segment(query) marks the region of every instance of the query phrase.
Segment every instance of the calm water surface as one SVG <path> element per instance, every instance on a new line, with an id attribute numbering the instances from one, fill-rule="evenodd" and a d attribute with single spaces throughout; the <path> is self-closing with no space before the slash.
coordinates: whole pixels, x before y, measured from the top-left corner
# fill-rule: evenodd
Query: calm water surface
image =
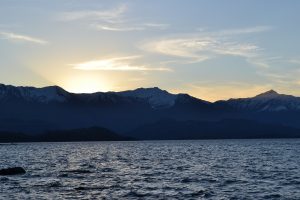
<path id="1" fill-rule="evenodd" d="M 0 145 L 0 168 L 16 166 L 23 166 L 27 171 L 26 175 L 18 176 L 0 177 L 0 199 L 290 199 L 300 199 L 300 140 L 212 140 L 208 141 L 170 141 L 126 142 L 60 143 L 35 143 L 11 145 Z"/>

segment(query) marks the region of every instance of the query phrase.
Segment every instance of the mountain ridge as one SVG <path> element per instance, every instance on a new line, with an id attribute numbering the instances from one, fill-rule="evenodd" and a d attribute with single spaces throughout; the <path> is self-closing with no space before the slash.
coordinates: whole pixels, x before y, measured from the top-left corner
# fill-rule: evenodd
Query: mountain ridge
<path id="1" fill-rule="evenodd" d="M 7 85 L 0 83 L 0 96 L 1 94 L 1 90 L 6 87 L 7 88 L 17 88 L 21 90 L 41 90 L 39 91 L 48 90 L 54 90 L 62 92 L 60 93 L 75 95 L 85 95 L 106 94 L 118 94 L 124 96 L 132 96 L 141 97 L 143 96 L 143 91 L 145 92 L 144 93 L 149 92 L 155 95 L 159 94 L 160 96 L 163 92 L 166 95 L 174 96 L 181 95 L 188 95 L 191 97 L 210 103 L 215 103 L 209 101 L 192 96 L 186 93 L 179 93 L 175 94 L 171 93 L 166 90 L 161 89 L 158 87 L 152 87 L 146 88 L 142 87 L 130 90 L 119 91 L 115 91 L 101 92 L 101 91 L 90 93 L 79 93 L 69 92 L 61 87 L 56 85 L 42 87 L 26 86 L 21 86 Z M 251 97 L 233 98 L 228 99 L 231 100 L 242 99 L 257 98 L 275 98 L 281 96 L 283 96 L 296 97 L 296 96 L 284 94 L 280 94 L 274 90 L 272 89 L 265 92 L 256 95 L 256 96 Z M 227 101 L 225 100 L 218 100 L 214 102 L 223 101 Z"/>
<path id="2" fill-rule="evenodd" d="M 157 87 L 147 88 L 139 88 L 132 90 L 128 90 L 117 92 L 112 91 L 106 92 L 84 93 L 75 93 L 69 92 L 58 86 L 49 86 L 40 88 L 32 87 L 16 86 L 0 84 L 0 101 L 23 101 L 34 103 L 44 103 L 48 104 L 53 103 L 64 103 L 73 102 L 90 104 L 88 103 L 103 103 L 103 102 L 111 104 L 120 103 L 129 103 L 136 104 L 140 103 L 145 105 L 149 105 L 152 109 L 164 109 L 174 107 L 177 103 L 185 104 L 192 102 L 201 104 L 205 104 L 208 106 L 213 105 L 219 107 L 225 106 L 228 108 L 235 110 L 251 110 L 257 112 L 261 112 L 300 111 L 300 97 L 292 96 L 293 95 L 280 94 L 273 90 L 266 91 L 253 97 L 241 98 L 232 98 L 228 100 L 220 100 L 215 102 L 211 102 L 195 97 L 183 93 L 175 94 L 170 93 Z"/>
<path id="3" fill-rule="evenodd" d="M 273 90 L 269 90 L 269 91 L 259 94 L 253 97 L 245 98 L 230 99 L 226 101 L 224 100 L 219 101 L 216 103 L 225 103 L 230 106 L 236 109 L 243 110 L 250 110 L 258 112 L 262 112 L 269 111 L 273 112 L 282 111 L 300 111 L 300 97 L 292 96 L 293 95 L 280 94 L 277 92 Z"/>
<path id="4" fill-rule="evenodd" d="M 214 102 L 210 102 L 185 94 L 173 94 L 155 87 L 151 88 L 141 88 L 118 92 L 74 93 L 69 92 L 57 86 L 52 86 L 41 88 L 7 86 L 0 83 L 0 131 L 17 132 L 32 134 L 40 134 L 48 131 L 78 129 L 90 127 L 102 127 L 121 134 L 127 133 L 137 129 L 147 124 L 154 124 L 163 119 L 171 119 L 175 122 L 197 121 L 214 122 L 229 119 L 236 119 L 236 127 L 238 127 L 239 120 L 252 120 L 259 123 L 270 124 L 274 124 L 296 128 L 300 128 L 300 98 L 290 95 L 280 94 L 272 90 L 257 95 L 253 97 L 224 100 Z M 248 123 L 249 127 L 255 123 Z"/>

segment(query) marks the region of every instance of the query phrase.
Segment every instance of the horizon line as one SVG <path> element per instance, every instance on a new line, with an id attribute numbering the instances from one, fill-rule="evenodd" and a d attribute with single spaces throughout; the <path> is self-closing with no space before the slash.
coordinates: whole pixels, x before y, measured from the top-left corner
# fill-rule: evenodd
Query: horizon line
<path id="1" fill-rule="evenodd" d="M 41 86 L 37 86 L 27 85 L 26 86 L 22 85 L 16 85 L 0 83 L 0 85 L 15 87 L 31 88 L 38 89 L 42 89 L 54 87 L 57 87 L 71 94 L 87 94 L 106 93 L 116 93 L 120 92 L 133 91 L 139 89 L 158 89 L 162 91 L 165 91 L 170 94 L 174 95 L 185 94 L 197 99 L 205 101 L 212 103 L 220 101 L 224 101 L 232 99 L 244 99 L 256 97 L 256 96 L 270 92 L 273 92 L 278 94 L 279 95 L 286 95 L 295 97 L 299 97 L 290 94 L 280 93 L 273 89 L 266 90 L 265 92 L 259 93 L 257 95 L 248 97 L 234 97 L 226 99 L 219 99 L 215 101 L 206 100 L 203 98 L 196 97 L 188 93 L 174 93 L 167 91 L 169 90 L 161 89 L 161 88 L 157 86 L 149 87 L 139 87 L 132 89 L 123 90 L 117 91 L 105 91 L 87 92 L 71 92 L 66 89 L 65 88 L 58 85 Z"/>

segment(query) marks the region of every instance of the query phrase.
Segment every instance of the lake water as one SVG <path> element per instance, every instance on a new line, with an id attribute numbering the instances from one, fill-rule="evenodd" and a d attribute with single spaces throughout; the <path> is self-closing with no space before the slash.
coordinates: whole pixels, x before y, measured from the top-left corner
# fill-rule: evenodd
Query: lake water
<path id="1" fill-rule="evenodd" d="M 291 139 L 283 140 L 277 140 L 218 140 L 196 141 L 168 141 L 104 142 L 60 143 L 34 143 L 11 145 L 0 145 L 0 168 L 16 166 L 22 166 L 28 172 L 24 175 L 18 176 L 0 177 L 0 199 L 290 199 L 300 199 L 300 140 Z"/>

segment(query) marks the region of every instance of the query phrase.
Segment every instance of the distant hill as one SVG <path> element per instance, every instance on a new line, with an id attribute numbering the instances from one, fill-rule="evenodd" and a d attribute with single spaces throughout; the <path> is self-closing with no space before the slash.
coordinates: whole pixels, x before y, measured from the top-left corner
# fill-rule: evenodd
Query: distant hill
<path id="1" fill-rule="evenodd" d="M 300 138 L 300 129 L 274 124 L 269 124 L 246 120 L 234 119 L 228 119 L 214 122 L 194 121 L 185 121 L 165 120 L 159 121 L 155 123 L 145 125 L 138 128 L 131 132 L 127 133 L 128 136 L 140 139 L 149 140 L 171 140 L 194 139 L 243 139 L 266 138 Z"/>
<path id="2" fill-rule="evenodd" d="M 137 130 L 143 130 L 135 137 L 143 139 L 146 131 L 144 127 L 151 124 L 155 127 L 165 119 L 169 119 L 175 123 L 170 127 L 175 127 L 180 124 L 185 126 L 185 130 L 194 130 L 186 126 L 190 124 L 191 127 L 197 123 L 203 127 L 209 132 L 209 129 L 205 126 L 212 126 L 230 119 L 231 132 L 241 133 L 246 131 L 237 128 L 245 121 L 250 124 L 246 126 L 268 125 L 268 137 L 278 137 L 278 130 L 283 133 L 291 133 L 300 129 L 300 98 L 295 96 L 280 94 L 275 91 L 271 90 L 253 97 L 218 101 L 213 103 L 193 97 L 187 94 L 173 94 L 155 87 L 153 88 L 140 88 L 133 90 L 118 92 L 100 92 L 89 94 L 77 94 L 68 92 L 57 86 L 51 86 L 42 88 L 26 87 L 19 87 L 0 84 L 0 132 L 9 132 L 30 135 L 40 135 L 46 132 L 56 130 L 60 131 L 82 129 L 92 127 L 103 127 L 121 135 L 128 133 L 132 133 Z M 226 138 L 229 132 L 224 132 L 225 135 L 217 136 L 221 138 Z M 164 131 L 168 124 L 167 122 L 162 128 Z M 253 137 L 258 137 L 252 130 Z M 73 132 L 74 140 L 77 136 Z M 60 137 L 61 132 L 55 136 Z M 289 135 L 290 138 L 296 135 Z M 161 134 L 161 138 L 166 137 Z M 24 137 L 20 135 L 16 137 Z"/>
<path id="3" fill-rule="evenodd" d="M 0 143 L 13 142 L 58 142 L 85 141 L 117 141 L 132 140 L 132 138 L 119 135 L 107 129 L 98 127 L 91 127 L 93 128 L 88 128 L 68 130 L 48 131 L 50 132 L 43 133 L 36 135 L 30 135 L 22 133 L 10 132 L 0 132 Z"/>

